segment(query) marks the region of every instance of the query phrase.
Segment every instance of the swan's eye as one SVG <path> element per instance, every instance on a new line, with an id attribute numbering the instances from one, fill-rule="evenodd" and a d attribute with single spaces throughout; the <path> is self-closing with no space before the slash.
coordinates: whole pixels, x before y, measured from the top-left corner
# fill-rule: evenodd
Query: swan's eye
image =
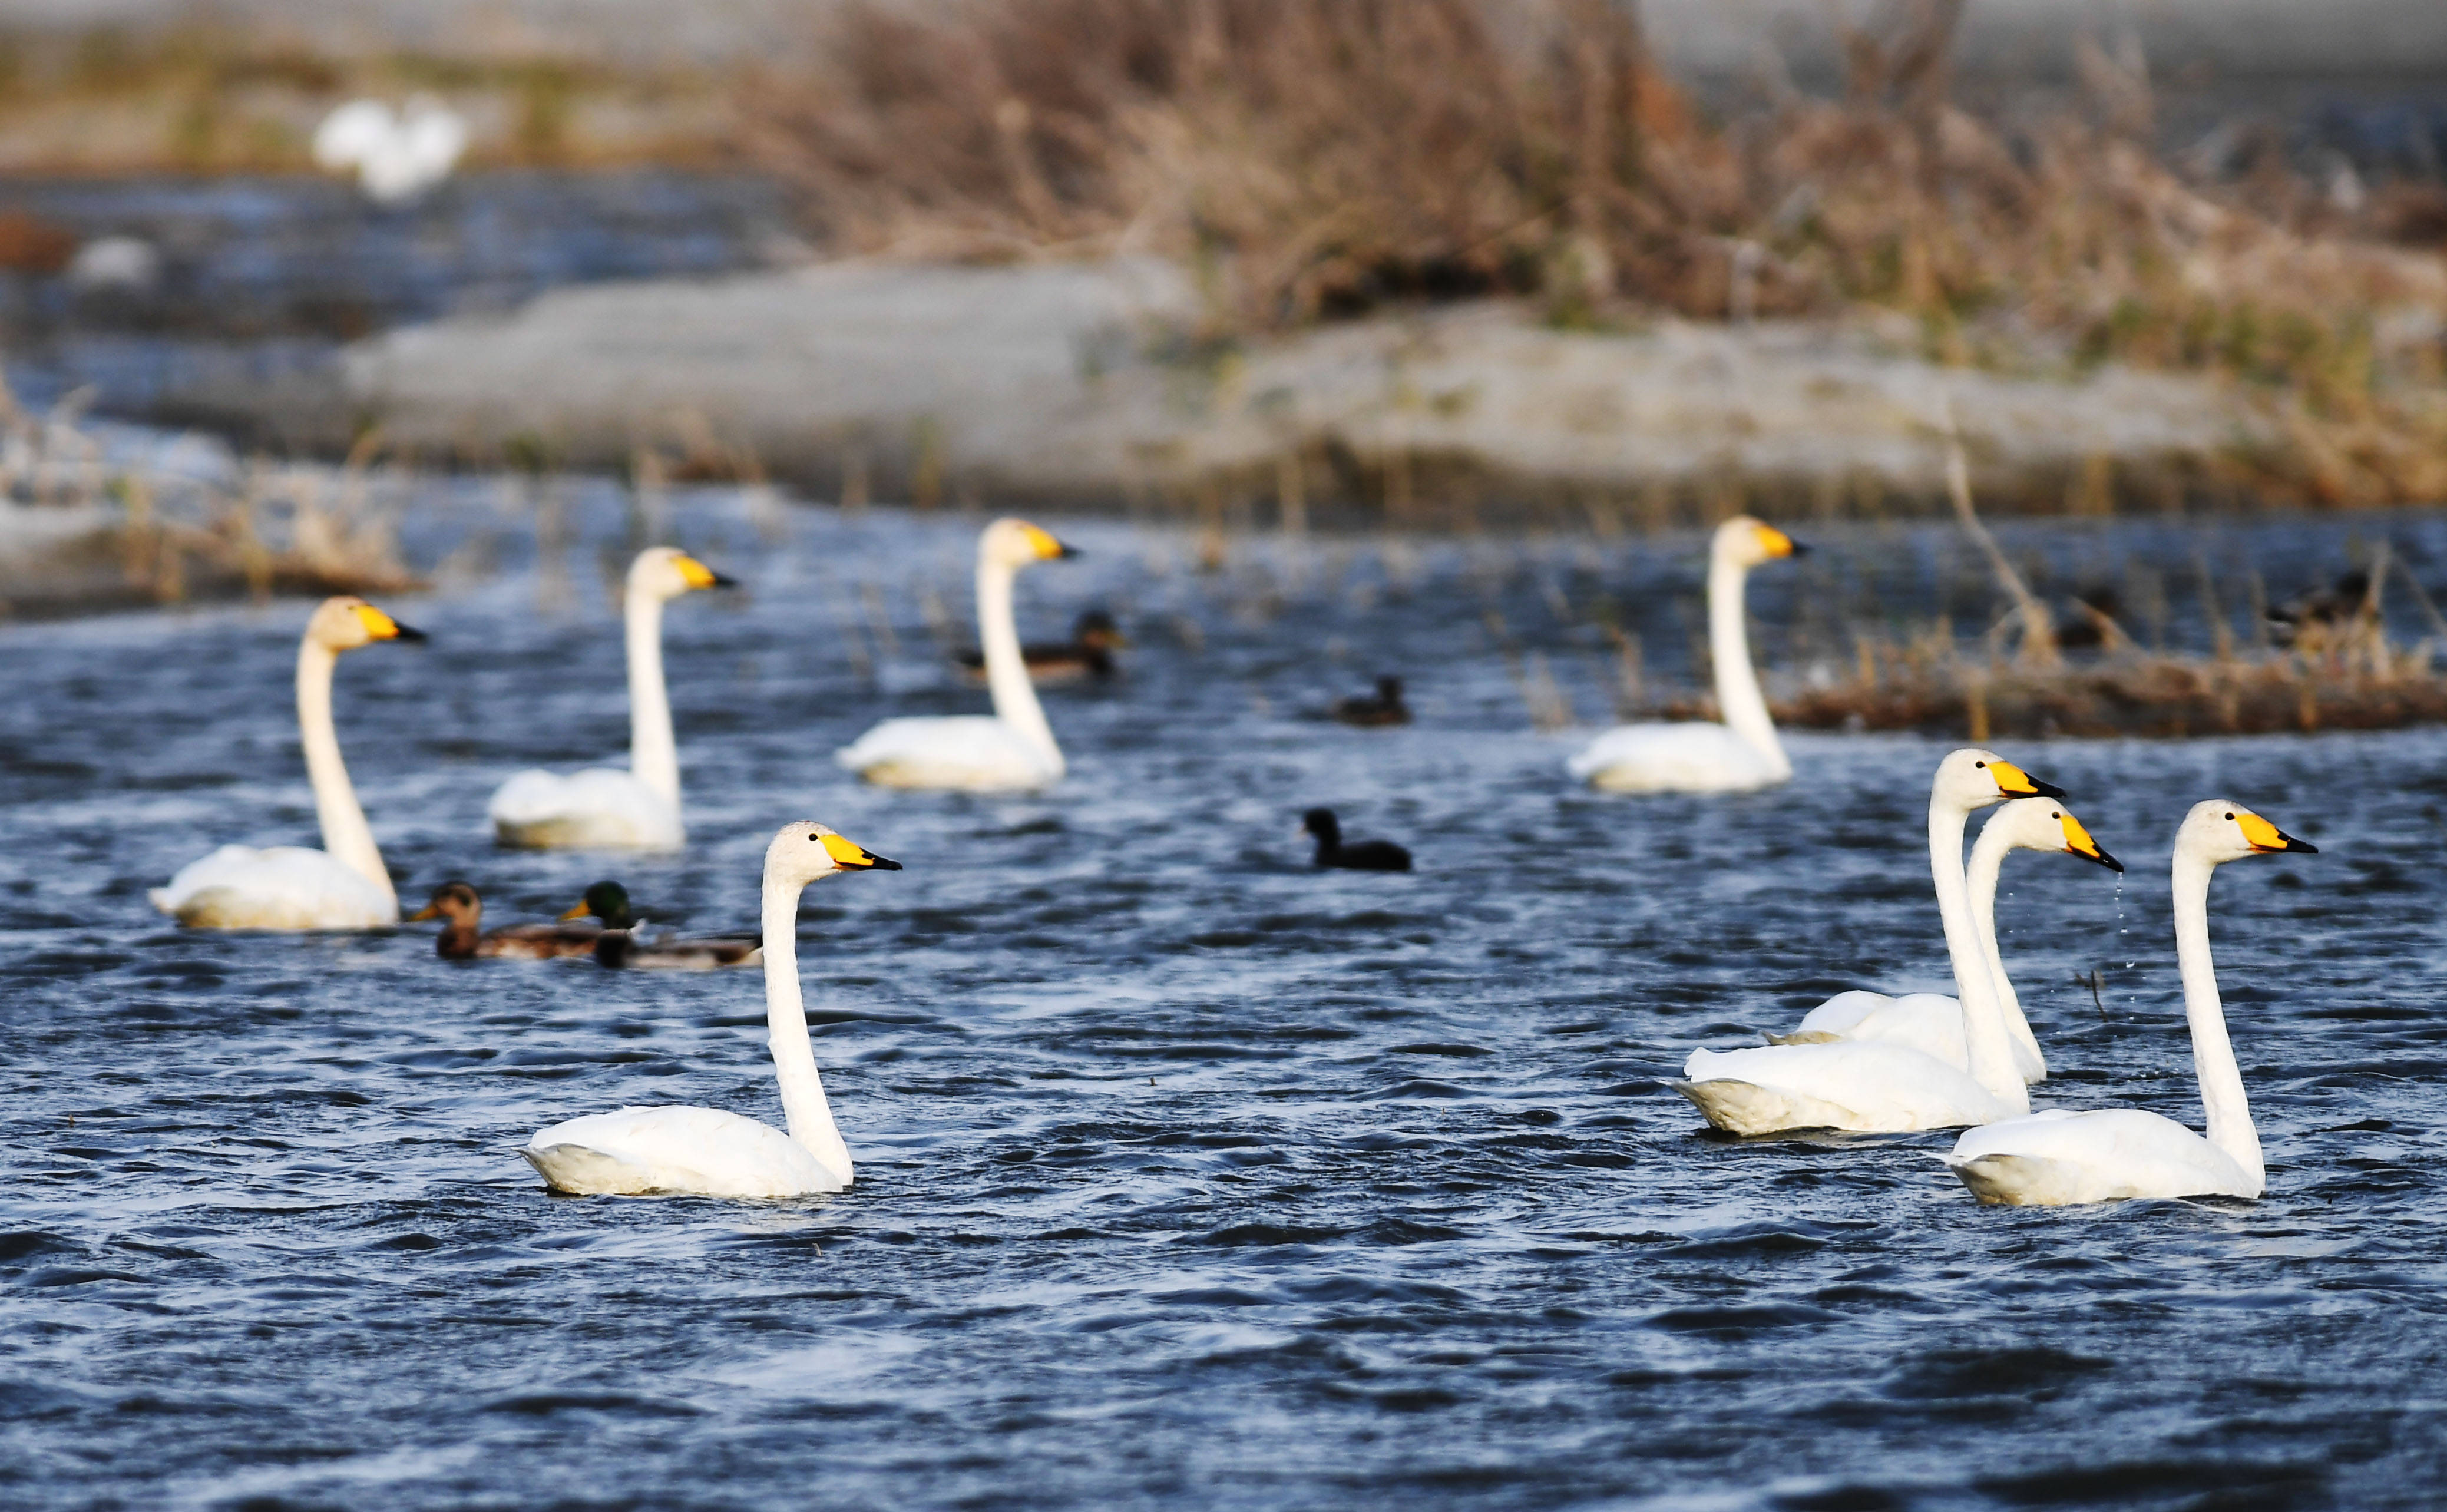
<path id="1" fill-rule="evenodd" d="M 2235 814 L 2229 812 L 2224 816 L 2226 820 L 2231 822 L 2235 820 Z"/>
<path id="2" fill-rule="evenodd" d="M 811 833 L 805 837 L 812 842 L 821 842 L 821 836 Z"/>
<path id="3" fill-rule="evenodd" d="M 1988 764 L 1983 760 L 1975 763 L 1975 769 L 1984 769 Z"/>

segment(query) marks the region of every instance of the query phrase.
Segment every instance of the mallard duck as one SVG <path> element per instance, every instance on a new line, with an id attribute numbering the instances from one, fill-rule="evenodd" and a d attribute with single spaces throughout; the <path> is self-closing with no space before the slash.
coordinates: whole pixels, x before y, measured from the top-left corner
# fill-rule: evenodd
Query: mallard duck
<path id="1" fill-rule="evenodd" d="M 607 969 L 702 971 L 762 964 L 762 945 L 755 935 L 711 936 L 695 938 L 667 938 L 640 936 L 635 929 L 607 929 L 593 942 L 593 954 L 598 964 Z"/>
<path id="2" fill-rule="evenodd" d="M 1404 700 L 1404 686 L 1401 677 L 1381 674 L 1376 680 L 1375 694 L 1349 696 L 1337 700 L 1330 709 L 1331 718 L 1345 724 L 1364 728 L 1376 728 L 1408 725 L 1413 717 Z"/>
<path id="3" fill-rule="evenodd" d="M 591 885 L 579 902 L 558 917 L 563 922 L 593 917 L 604 930 L 627 930 L 642 921 L 632 910 L 630 899 L 623 885 L 616 880 L 605 879 Z"/>
<path id="4" fill-rule="evenodd" d="M 1346 844 L 1342 841 L 1337 818 L 1330 809 L 1321 807 L 1310 809 L 1303 817 L 1302 830 L 1316 839 L 1315 866 L 1376 871 L 1411 871 L 1412 854 L 1405 848 L 1387 841 L 1374 840 Z"/>
<path id="5" fill-rule="evenodd" d="M 692 938 L 670 938 L 640 934 L 645 920 L 635 913 L 622 883 L 607 879 L 591 885 L 581 901 L 560 917 L 564 921 L 592 917 L 601 921 L 601 931 L 590 934 L 587 949 L 601 967 L 616 969 L 708 970 L 761 963 L 762 955 L 755 935 L 727 935 Z"/>
<path id="6" fill-rule="evenodd" d="M 435 889 L 427 906 L 408 917 L 409 922 L 442 918 L 447 921 L 436 939 L 436 954 L 446 959 L 462 960 L 479 958 L 546 959 L 588 954 L 594 950 L 602 928 L 593 924 L 563 923 L 514 925 L 481 934 L 482 901 L 475 888 L 465 881 L 453 879 Z"/>
<path id="7" fill-rule="evenodd" d="M 1072 638 L 1066 642 L 1024 645 L 1021 658 L 1033 681 L 1040 685 L 1086 680 L 1106 681 L 1113 677 L 1119 669 L 1112 652 L 1129 646 L 1111 614 L 1102 609 L 1085 611 L 1074 623 Z M 983 651 L 961 652 L 958 659 L 972 681 L 981 683 L 986 680 L 985 658 Z"/>

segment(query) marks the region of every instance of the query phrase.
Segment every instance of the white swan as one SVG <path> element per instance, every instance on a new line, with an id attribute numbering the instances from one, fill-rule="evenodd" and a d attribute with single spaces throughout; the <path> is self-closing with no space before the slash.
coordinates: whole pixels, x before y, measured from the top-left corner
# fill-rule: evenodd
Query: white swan
<path id="1" fill-rule="evenodd" d="M 986 526 L 979 539 L 976 584 L 980 636 L 994 713 L 990 716 L 906 717 L 882 721 L 835 756 L 840 765 L 880 786 L 989 792 L 1041 789 L 1060 781 L 1066 768 L 1026 669 L 1014 619 L 1013 588 L 1017 571 L 1037 561 L 1080 555 L 1040 528 L 1012 518 Z"/>
<path id="2" fill-rule="evenodd" d="M 1686 1062 L 1683 1081 L 1668 1084 L 1694 1103 L 1714 1126 L 1746 1136 L 1818 1126 L 1859 1131 L 1902 1131 L 1987 1123 L 2029 1111 L 2027 1088 L 2018 1070 L 1987 963 L 1970 923 L 1966 891 L 1958 858 L 1963 824 L 1969 811 L 2021 793 L 2061 795 L 1989 751 L 1968 747 L 1946 756 L 1932 786 L 1929 819 L 1934 882 L 1962 1004 L 1956 1018 L 1965 1029 L 1966 1064 L 1958 1066 L 1925 1047 L 1877 1040 L 1823 1040 L 1722 1051 L 1696 1049 Z"/>
<path id="3" fill-rule="evenodd" d="M 384 205 L 404 202 L 447 179 L 467 145 L 468 132 L 465 119 L 439 99 L 421 93 L 411 97 L 397 115 L 383 100 L 360 99 L 337 106 L 317 125 L 310 146 L 316 164 L 332 172 L 354 171 L 367 197 Z"/>
<path id="4" fill-rule="evenodd" d="M 802 892 L 812 881 L 847 870 L 900 870 L 899 863 L 874 856 L 821 823 L 803 822 L 783 826 L 768 846 L 763 873 L 762 920 L 768 1035 L 788 1132 L 729 1111 L 691 1106 L 624 1107 L 615 1113 L 581 1116 L 538 1131 L 520 1152 L 555 1190 L 586 1194 L 681 1194 L 736 1198 L 786 1198 L 839 1191 L 852 1184 L 853 1163 L 830 1113 L 809 1041 L 795 954 L 797 914 Z"/>
<path id="5" fill-rule="evenodd" d="M 341 930 L 387 928 L 400 921 L 395 892 L 345 769 L 332 717 L 332 688 L 337 654 L 386 640 L 422 641 L 425 637 L 359 597 L 334 596 L 324 601 L 310 618 L 298 652 L 294 686 L 301 739 L 324 848 L 225 846 L 180 869 L 166 886 L 148 893 L 153 905 L 187 925 L 218 929 Z"/>
<path id="6" fill-rule="evenodd" d="M 2026 1083 L 2045 1080 L 2046 1064 L 1994 952 L 1994 894 L 1997 868 L 2007 846 L 2003 834 L 1989 865 L 1984 892 L 1971 887 L 1963 860 L 1963 834 L 1969 813 L 2017 797 L 2062 798 L 2061 790 L 2040 782 L 1988 750 L 1968 747 L 1950 753 L 1941 764 L 1931 786 L 1928 816 L 1930 867 L 1939 912 L 1959 990 L 1966 963 L 1983 959 L 1998 981 L 1998 994 L 2018 1071 Z M 1781 1043 L 1801 1044 L 1835 1041 L 1885 1042 L 1920 1050 L 1967 1070 L 1968 1064 L 1959 999 L 1926 992 L 1895 996 L 1856 989 L 1834 995 L 1812 1011 Z"/>
<path id="7" fill-rule="evenodd" d="M 676 849 L 684 844 L 676 752 L 662 661 L 661 622 L 663 604 L 692 590 L 733 586 L 735 582 L 674 548 L 657 547 L 639 553 L 627 575 L 623 607 L 632 724 L 631 769 L 589 768 L 565 776 L 540 769 L 519 772 L 495 792 L 488 808 L 498 844 L 524 848 L 598 848 Z"/>
<path id="8" fill-rule="evenodd" d="M 2208 935 L 2207 901 L 2213 868 L 2247 856 L 2277 852 L 2316 853 L 2316 847 L 2285 834 L 2260 816 L 2225 800 L 2195 804 L 2178 830 L 2172 864 L 2178 958 L 2197 1078 L 2207 1117 L 2207 1138 L 2158 1114 L 2130 1107 L 2076 1112 L 2053 1109 L 1971 1130 L 1960 1139 L 1945 1162 L 1983 1203 L 2055 1205 L 2135 1199 L 2220 1195 L 2257 1199 L 2266 1187 L 2263 1156 L 2222 1011 Z"/>
<path id="9" fill-rule="evenodd" d="M 1711 792 L 1747 790 L 1784 783 L 1793 769 L 1776 735 L 1751 660 L 1745 627 L 1744 582 L 1751 568 L 1807 550 L 1783 533 L 1745 515 L 1725 520 L 1715 532 L 1711 545 L 1707 597 L 1715 690 L 1723 723 L 1658 723 L 1620 726 L 1604 731 L 1566 763 L 1570 775 L 1601 790 L 1633 792 Z"/>

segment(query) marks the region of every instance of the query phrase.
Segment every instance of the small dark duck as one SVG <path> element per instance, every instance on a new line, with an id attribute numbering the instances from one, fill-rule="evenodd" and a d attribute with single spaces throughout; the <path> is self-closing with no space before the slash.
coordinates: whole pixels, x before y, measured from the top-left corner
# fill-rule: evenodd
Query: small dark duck
<path id="1" fill-rule="evenodd" d="M 1404 686 L 1401 677 L 1381 674 L 1376 680 L 1375 694 L 1347 696 L 1336 701 L 1330 710 L 1331 717 L 1344 724 L 1364 728 L 1377 728 L 1406 725 L 1412 722 L 1412 714 L 1404 700 Z"/>
<path id="2" fill-rule="evenodd" d="M 481 933 L 482 901 L 475 888 L 465 880 L 450 880 L 436 889 L 427 906 L 409 917 L 409 922 L 441 918 L 446 921 L 437 939 L 436 953 L 445 959 L 505 958 L 537 960 L 587 954 L 594 951 L 603 929 L 592 923 L 532 924 L 509 926 L 487 933 Z"/>
<path id="3" fill-rule="evenodd" d="M 1412 856 L 1406 848 L 1387 841 L 1372 840 L 1347 844 L 1341 840 L 1339 823 L 1332 810 L 1321 807 L 1310 809 L 1303 817 L 1302 830 L 1316 839 L 1314 861 L 1316 866 L 1374 871 L 1411 871 Z"/>
<path id="4" fill-rule="evenodd" d="M 1072 638 L 1063 643 L 1025 645 L 1021 655 L 1034 684 L 1076 682 L 1084 680 L 1108 681 L 1117 674 L 1118 665 L 1112 652 L 1129 646 L 1113 616 L 1108 611 L 1093 609 L 1081 614 L 1074 625 Z M 984 680 L 983 652 L 972 651 L 959 653 L 958 660 L 973 680 Z"/>

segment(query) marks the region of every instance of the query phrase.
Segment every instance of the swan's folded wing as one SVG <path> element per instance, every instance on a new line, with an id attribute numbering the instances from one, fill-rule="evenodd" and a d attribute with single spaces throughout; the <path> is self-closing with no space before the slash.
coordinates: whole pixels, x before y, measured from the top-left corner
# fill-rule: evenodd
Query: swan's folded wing
<path id="1" fill-rule="evenodd" d="M 521 1152 L 557 1190 L 616 1194 L 664 1192 L 747 1198 L 792 1197 L 837 1191 L 850 1184 L 848 1173 L 831 1171 L 783 1131 L 724 1110 L 686 1106 L 632 1107 L 569 1120 L 538 1132 Z"/>
<path id="2" fill-rule="evenodd" d="M 396 903 L 370 880 L 322 850 L 290 846 L 260 848 L 226 844 L 179 871 L 165 887 L 149 891 L 148 898 L 158 909 L 198 928 L 294 930 L 385 928 L 397 922 Z"/>
<path id="3" fill-rule="evenodd" d="M 1755 787 L 1781 781 L 1785 776 L 1769 758 L 1719 723 L 1623 725 L 1603 732 L 1566 764 L 1574 778 L 1614 791 L 1719 791 Z"/>
<path id="4" fill-rule="evenodd" d="M 1808 1013 L 1789 1041 L 1799 1043 L 1826 1040 L 1884 1043 L 1912 1049 L 1967 1071 L 1968 1056 L 1961 1007 L 1955 998 L 1930 993 L 1908 993 L 1898 997 L 1857 990 L 1837 994 Z"/>
<path id="5" fill-rule="evenodd" d="M 2113 1108 L 2079 1111 L 2050 1109 L 1966 1130 L 1944 1160 L 1983 1200 L 2024 1203 L 2062 1203 L 2206 1195 L 2257 1196 L 2244 1171 L 2198 1133 L 2160 1115 L 2141 1109 Z"/>
<path id="6" fill-rule="evenodd" d="M 1025 788 L 1045 785 L 1059 778 L 1060 772 L 1005 723 L 988 715 L 929 718 L 896 718 L 880 723 L 835 755 L 840 765 L 882 785 L 984 789 Z"/>
<path id="7" fill-rule="evenodd" d="M 1694 1087 L 1713 1082 L 1734 1082 L 1783 1095 L 1800 1106 L 1840 1109 L 1848 1116 L 1823 1125 L 1858 1130 L 1905 1131 L 1987 1123 L 2012 1110 L 1959 1069 L 1917 1051 L 1879 1042 L 1836 1042 L 1772 1046 L 1723 1051 L 1695 1049 L 1686 1062 L 1683 1075 Z"/>
<path id="8" fill-rule="evenodd" d="M 679 813 L 666 800 L 624 769 L 591 768 L 565 775 L 534 768 L 515 774 L 492 797 L 487 809 L 498 839 L 508 844 L 545 847 L 598 845 L 644 848 L 675 848 L 685 842 Z"/>

